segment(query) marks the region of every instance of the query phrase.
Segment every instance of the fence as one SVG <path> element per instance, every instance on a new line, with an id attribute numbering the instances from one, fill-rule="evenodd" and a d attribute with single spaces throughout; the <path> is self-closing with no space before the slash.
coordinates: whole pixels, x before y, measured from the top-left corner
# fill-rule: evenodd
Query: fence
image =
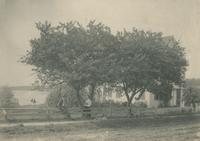
<path id="1" fill-rule="evenodd" d="M 32 121 L 41 121 L 56 120 L 56 121 L 60 120 L 79 119 L 83 117 L 83 111 L 81 108 L 75 107 L 74 108 L 70 108 L 63 112 L 56 108 L 0 108 L 1 114 L 0 118 L 1 120 L 0 121 L 5 121 L 5 119 L 10 122 L 16 122 L 21 121 L 25 122 Z M 191 113 L 191 109 L 190 107 L 186 107 L 182 109 L 178 107 L 168 108 L 137 108 L 133 107 L 132 110 L 133 116 L 138 117 L 159 116 L 171 115 L 184 114 Z M 128 109 L 125 107 L 115 107 L 109 106 L 111 107 L 92 107 L 90 113 L 92 118 L 98 118 L 105 117 L 109 118 L 126 117 L 129 115 Z M 6 111 L 6 116 L 1 116 L 4 110 L 4 115 Z"/>
<path id="2" fill-rule="evenodd" d="M 20 121 L 38 121 L 55 120 L 61 120 L 66 118 L 64 114 L 61 113 L 61 111 L 55 108 L 0 108 L 1 114 L 1 121 L 6 120 L 11 122 Z"/>

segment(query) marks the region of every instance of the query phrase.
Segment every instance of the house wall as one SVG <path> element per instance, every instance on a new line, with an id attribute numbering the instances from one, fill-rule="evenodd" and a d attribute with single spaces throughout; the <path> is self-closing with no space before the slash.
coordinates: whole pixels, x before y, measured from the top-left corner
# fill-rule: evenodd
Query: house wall
<path id="1" fill-rule="evenodd" d="M 169 102 L 169 106 L 179 106 L 184 107 L 184 101 L 182 100 L 183 96 L 183 88 L 177 87 L 179 86 L 174 86 L 174 88 L 172 90 L 171 96 L 172 96 L 170 101 Z M 161 103 L 161 101 L 159 100 L 155 100 L 154 95 L 154 94 L 147 92 L 145 92 L 145 100 L 148 108 L 154 107 L 158 107 Z M 178 95 L 177 90 L 178 88 L 180 91 L 180 105 L 177 104 L 177 93 Z"/>
<path id="2" fill-rule="evenodd" d="M 160 106 L 158 105 L 160 105 L 162 101 L 155 99 L 155 95 L 147 91 L 145 91 L 145 92 L 142 97 L 141 97 L 139 101 L 142 101 L 146 103 L 148 108 L 156 108 Z M 103 88 L 101 88 L 101 94 L 102 94 L 100 98 L 99 96 L 99 100 L 102 102 L 106 100 L 112 100 L 114 102 L 120 103 L 127 102 L 127 100 L 125 94 L 121 94 L 123 95 L 122 97 L 118 97 L 116 92 L 113 90 L 112 94 L 108 96 L 107 93 L 106 95 Z M 169 105 L 172 106 L 178 106 L 177 103 L 177 89 L 180 89 L 179 87 L 175 86 L 172 91 L 172 96 L 170 102 L 169 100 Z M 181 97 L 180 101 L 182 101 L 183 90 L 181 89 Z M 133 103 L 139 100 L 133 99 L 132 103 Z M 183 105 L 182 102 L 180 106 Z"/>
<path id="3" fill-rule="evenodd" d="M 148 108 L 155 108 L 159 106 L 160 105 L 160 101 L 159 100 L 155 100 L 154 96 L 155 95 L 147 91 L 144 93 L 145 100 Z"/>
<path id="4" fill-rule="evenodd" d="M 109 94 L 109 96 L 105 93 L 103 88 L 99 89 L 101 90 L 100 97 L 98 97 L 98 101 L 101 102 L 105 101 L 106 100 L 112 100 L 113 102 L 120 103 L 127 102 L 127 100 L 125 94 L 121 94 L 123 95 L 122 97 L 118 97 L 116 92 L 114 90 L 110 96 Z M 160 103 L 160 101 L 159 100 L 155 100 L 154 97 L 155 96 L 147 91 L 145 91 L 145 92 L 141 98 L 139 99 L 141 100 L 137 100 L 133 98 L 132 104 L 136 102 L 137 101 L 141 101 L 146 103 L 148 108 L 154 107 L 158 107 Z"/>
<path id="5" fill-rule="evenodd" d="M 177 91 L 178 90 L 174 89 L 172 91 L 172 97 L 169 103 L 170 106 L 176 106 L 177 105 L 176 100 L 177 102 Z"/>

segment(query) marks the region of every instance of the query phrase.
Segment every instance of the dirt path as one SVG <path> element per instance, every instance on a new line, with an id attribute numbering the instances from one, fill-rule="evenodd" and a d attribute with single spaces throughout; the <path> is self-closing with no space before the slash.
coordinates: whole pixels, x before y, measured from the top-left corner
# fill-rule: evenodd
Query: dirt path
<path id="1" fill-rule="evenodd" d="M 113 120 L 89 121 L 82 121 L 58 122 L 54 122 L 53 121 L 54 125 L 46 122 L 44 123 L 26 123 L 26 125 L 21 127 L 16 126 L 3 128 L 1 128 L 6 130 L 0 130 L 0 141 L 56 141 L 116 141 L 189 141 L 200 141 L 200 117 L 180 117 L 178 118 L 152 119 L 117 119 Z M 44 124 L 46 126 L 40 126 Z"/>
<path id="2" fill-rule="evenodd" d="M 100 119 L 88 120 L 84 120 L 68 121 L 53 121 L 37 122 L 26 122 L 12 123 L 6 122 L 8 123 L 0 123 L 0 128 L 8 127 L 12 127 L 20 125 L 24 124 L 22 125 L 25 126 L 39 126 L 54 125 L 61 125 L 70 124 L 83 123 L 96 122 L 100 120 L 105 120 L 102 118 L 98 118 Z M 168 119 L 181 118 L 188 117 L 188 115 L 178 115 L 174 116 L 166 116 L 161 118 L 170 118 Z M 138 118 L 142 120 L 145 119 L 154 119 L 154 117 L 145 117 L 143 118 Z M 126 119 L 131 119 L 129 118 L 119 118 L 115 119 L 107 119 L 110 120 Z M 195 114 L 191 116 L 195 117 L 199 117 L 200 119 L 200 114 Z M 134 119 L 133 117 L 132 119 Z"/>
<path id="3" fill-rule="evenodd" d="M 69 124 L 84 123 L 92 122 L 95 120 L 80 120 L 78 121 L 55 121 L 41 122 L 33 122 L 21 123 L 23 122 L 17 123 L 0 123 L 0 128 L 9 127 L 13 127 L 21 125 L 26 126 L 41 126 L 54 125 Z"/>
<path id="4" fill-rule="evenodd" d="M 5 141 L 58 141 L 189 141 L 199 141 L 200 139 L 200 125 L 199 123 L 197 124 L 184 125 L 180 125 L 157 127 L 153 127 L 143 128 L 145 127 L 137 128 L 124 128 L 120 129 L 120 128 L 116 129 L 110 128 L 104 128 L 93 130 L 89 129 L 81 130 L 76 131 L 76 130 L 71 131 L 59 132 L 50 132 L 39 134 L 28 134 L 8 136 L 2 136 L 1 135 L 0 140 Z"/>

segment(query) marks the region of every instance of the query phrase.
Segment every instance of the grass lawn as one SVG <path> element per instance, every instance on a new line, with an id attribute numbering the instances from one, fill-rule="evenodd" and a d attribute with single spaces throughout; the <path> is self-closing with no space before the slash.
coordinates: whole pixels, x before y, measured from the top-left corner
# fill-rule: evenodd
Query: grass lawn
<path id="1" fill-rule="evenodd" d="M 33 127 L 29 126 L 25 127 L 20 125 L 15 127 L 0 128 L 0 140 L 5 141 L 189 141 L 187 140 L 194 141 L 200 141 L 200 117 L 189 116 L 187 117 L 172 118 L 152 119 L 120 119 L 104 120 L 100 120 L 88 123 L 77 123 L 62 125 L 57 125 L 39 126 Z"/>

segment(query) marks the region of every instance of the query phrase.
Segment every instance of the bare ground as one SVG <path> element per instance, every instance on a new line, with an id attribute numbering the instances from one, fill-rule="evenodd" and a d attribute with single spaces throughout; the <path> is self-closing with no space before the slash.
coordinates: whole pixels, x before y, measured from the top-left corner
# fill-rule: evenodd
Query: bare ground
<path id="1" fill-rule="evenodd" d="M 173 118 L 151 119 L 126 119 L 104 120 L 100 120 L 92 122 L 86 123 L 77 123 L 61 125 L 35 126 L 27 126 L 19 125 L 14 127 L 0 128 L 0 141 L 189 141 L 200 141 L 200 117 L 180 117 L 178 118 Z"/>

